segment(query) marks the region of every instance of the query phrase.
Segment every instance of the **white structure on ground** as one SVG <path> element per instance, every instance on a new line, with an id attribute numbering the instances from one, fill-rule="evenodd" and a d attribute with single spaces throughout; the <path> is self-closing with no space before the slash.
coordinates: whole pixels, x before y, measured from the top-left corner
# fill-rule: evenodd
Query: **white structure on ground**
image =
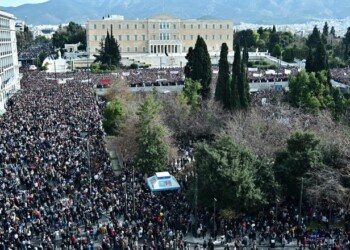
<path id="1" fill-rule="evenodd" d="M 17 51 L 16 30 L 15 26 L 16 22 L 16 19 L 14 15 L 4 12 L 0 10 L 0 112 L 4 112 L 6 109 L 6 103 L 9 97 L 18 90 L 20 89 L 20 79 L 18 59 Z"/>
<path id="2" fill-rule="evenodd" d="M 49 57 L 47 57 L 42 64 L 47 66 L 47 68 L 46 72 L 51 73 L 64 73 L 69 71 L 69 68 L 66 60 L 62 58 L 60 53 L 59 51 L 59 56 L 57 59 L 53 59 Z"/>

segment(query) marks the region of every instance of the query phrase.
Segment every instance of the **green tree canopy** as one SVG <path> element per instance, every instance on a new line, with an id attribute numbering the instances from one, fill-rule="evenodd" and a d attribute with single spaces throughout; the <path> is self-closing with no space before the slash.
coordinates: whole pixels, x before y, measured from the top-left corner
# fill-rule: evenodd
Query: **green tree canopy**
<path id="1" fill-rule="evenodd" d="M 198 176 L 198 201 L 199 205 L 212 207 L 213 199 L 217 197 L 219 209 L 232 209 L 238 211 L 245 211 L 256 208 L 267 202 L 267 193 L 276 191 L 272 190 L 274 181 L 272 169 L 258 161 L 252 153 L 247 149 L 236 143 L 227 135 L 223 133 L 218 135 L 213 144 L 199 143 L 195 146 L 196 172 Z M 272 179 L 266 180 L 261 179 L 271 175 Z M 195 190 L 195 182 L 192 186 L 192 190 Z M 260 170 L 261 175 L 257 171 Z M 272 183 L 269 186 L 268 182 Z"/>
<path id="2" fill-rule="evenodd" d="M 201 84 L 199 81 L 195 81 L 189 78 L 185 80 L 185 84 L 182 92 L 185 100 L 188 105 L 190 105 L 193 110 L 197 110 L 199 106 L 201 98 L 199 94 L 199 92 L 201 88 Z"/>
<path id="3" fill-rule="evenodd" d="M 164 171 L 166 167 L 168 156 L 169 147 L 165 141 L 165 128 L 160 124 L 159 117 L 159 113 L 161 108 L 161 104 L 154 99 L 153 96 L 147 96 L 144 102 L 140 106 L 137 113 L 139 120 L 136 127 L 137 131 L 137 137 L 138 151 L 136 157 L 136 164 L 138 168 L 142 173 L 146 173 L 152 175 L 156 172 Z"/>
<path id="4" fill-rule="evenodd" d="M 322 167 L 321 159 L 322 159 L 320 144 L 320 139 L 314 134 L 309 132 L 305 132 L 297 131 L 292 134 L 287 141 L 287 150 L 277 153 L 275 161 L 275 167 L 276 177 L 284 191 L 285 195 L 297 198 L 300 191 L 299 185 L 300 181 L 300 178 L 305 176 L 308 171 L 317 169 Z"/>
<path id="5" fill-rule="evenodd" d="M 75 44 L 80 43 L 81 45 L 80 49 L 85 50 L 86 48 L 86 32 L 85 28 L 78 24 L 73 22 L 70 22 L 67 27 L 63 27 L 56 31 L 53 35 L 52 39 L 53 45 L 57 48 L 64 48 L 64 44 Z"/>
<path id="6" fill-rule="evenodd" d="M 125 119 L 125 115 L 123 105 L 119 99 L 115 98 L 113 101 L 108 103 L 104 111 L 103 127 L 106 133 L 110 135 L 115 135 L 115 136 L 119 135 L 120 132 L 123 126 Z"/>

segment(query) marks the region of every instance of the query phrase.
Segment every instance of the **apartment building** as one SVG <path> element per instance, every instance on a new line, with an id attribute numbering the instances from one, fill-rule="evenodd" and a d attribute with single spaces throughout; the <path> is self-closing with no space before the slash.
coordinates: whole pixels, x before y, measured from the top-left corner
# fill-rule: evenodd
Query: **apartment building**
<path id="1" fill-rule="evenodd" d="M 14 15 L 5 12 L 0 10 L 0 111 L 6 110 L 6 103 L 8 98 L 20 88 L 20 80 L 18 60 L 17 50 L 16 33 L 16 19 Z"/>

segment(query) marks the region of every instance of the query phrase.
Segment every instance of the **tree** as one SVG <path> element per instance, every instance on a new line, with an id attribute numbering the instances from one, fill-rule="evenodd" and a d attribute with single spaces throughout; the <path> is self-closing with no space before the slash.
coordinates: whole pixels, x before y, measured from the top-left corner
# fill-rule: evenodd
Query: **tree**
<path id="1" fill-rule="evenodd" d="M 210 56 L 208 52 L 207 46 L 204 40 L 201 36 L 198 36 L 196 41 L 195 48 L 190 48 L 186 58 L 188 62 L 185 67 L 185 74 L 187 78 L 190 78 L 195 81 L 200 81 L 202 86 L 201 90 L 201 94 L 204 100 L 210 98 L 210 87 L 212 75 Z"/>
<path id="2" fill-rule="evenodd" d="M 144 102 L 140 106 L 137 113 L 139 120 L 136 127 L 137 129 L 137 137 L 136 139 L 138 147 L 138 151 L 136 157 L 136 166 L 142 173 L 146 173 L 150 175 L 156 172 L 165 171 L 168 157 L 169 146 L 165 142 L 165 138 L 166 132 L 164 127 L 160 124 L 159 119 L 159 113 L 161 108 L 161 104 L 154 99 L 153 96 L 147 96 Z"/>
<path id="3" fill-rule="evenodd" d="M 107 30 L 107 34 L 105 40 L 100 43 L 101 48 L 98 55 L 94 55 L 95 59 L 95 62 L 99 62 L 103 65 L 108 65 L 110 69 L 111 67 L 112 66 L 119 67 L 120 65 L 121 57 L 120 52 L 119 45 L 115 38 L 114 37 L 112 32 L 111 36 Z"/>
<path id="4" fill-rule="evenodd" d="M 203 142 L 195 145 L 195 171 L 197 175 L 198 185 L 198 201 L 200 205 L 211 208 L 213 199 L 219 195 L 218 206 L 221 209 L 233 209 L 236 211 L 245 211 L 257 208 L 267 202 L 267 193 L 275 190 L 266 190 L 262 179 L 267 176 L 271 176 L 272 171 L 262 163 L 258 161 L 255 157 L 249 150 L 234 142 L 227 134 L 221 133 L 216 137 L 214 142 L 210 144 Z M 193 180 L 192 190 L 196 190 L 195 183 Z M 262 175 L 259 174 L 258 170 L 261 170 Z M 275 181 L 270 179 L 270 183 Z"/>
<path id="5" fill-rule="evenodd" d="M 327 22 L 325 22 L 323 29 L 323 30 L 322 34 L 326 37 L 328 37 L 329 33 L 329 27 Z"/>
<path id="6" fill-rule="evenodd" d="M 285 49 L 285 50 L 283 54 L 283 61 L 291 63 L 292 62 L 294 62 L 294 49 L 292 48 L 289 48 Z"/>
<path id="7" fill-rule="evenodd" d="M 313 49 L 317 47 L 317 46 L 321 40 L 320 32 L 317 27 L 318 26 L 315 26 L 312 33 L 309 36 L 306 42 L 306 44 L 309 48 Z"/>
<path id="8" fill-rule="evenodd" d="M 250 48 L 252 47 L 256 47 L 256 43 L 258 39 L 256 37 L 251 29 L 246 29 L 248 30 L 243 30 L 236 32 L 235 31 L 234 41 L 234 45 L 240 44 L 239 45 L 242 47 L 246 47 Z"/>
<path id="9" fill-rule="evenodd" d="M 297 198 L 300 190 L 298 184 L 301 177 L 305 177 L 306 173 L 311 170 L 315 170 L 315 171 L 321 167 L 321 155 L 320 140 L 314 133 L 297 131 L 291 135 L 287 141 L 287 149 L 283 151 L 276 154 L 275 165 L 275 171 L 277 179 L 283 188 L 286 195 L 291 196 Z"/>
<path id="10" fill-rule="evenodd" d="M 272 27 L 274 27 L 272 33 L 271 31 L 269 39 L 269 43 L 268 47 L 270 52 L 272 52 L 275 46 L 280 43 L 280 37 L 279 33 L 276 32 L 275 26 Z"/>
<path id="11" fill-rule="evenodd" d="M 231 93 L 230 78 L 229 65 L 227 57 L 228 53 L 228 47 L 226 43 L 223 43 L 221 47 L 220 57 L 219 64 L 219 70 L 215 93 L 215 100 L 221 102 L 224 108 L 226 109 L 230 109 L 231 107 L 231 99 L 230 101 Z"/>
<path id="12" fill-rule="evenodd" d="M 343 37 L 343 42 L 345 46 L 344 57 L 344 58 L 346 61 L 349 57 L 349 50 L 348 48 L 350 44 L 350 27 L 348 27 L 347 31 L 344 38 Z"/>
<path id="13" fill-rule="evenodd" d="M 233 65 L 232 70 L 231 96 L 231 102 L 232 100 L 231 109 L 233 110 L 237 109 L 241 109 L 245 110 L 249 109 L 251 100 L 250 99 L 249 85 L 247 79 L 247 75 L 244 63 L 242 61 L 240 51 L 240 47 L 238 43 L 236 46 Z"/>
<path id="14" fill-rule="evenodd" d="M 309 48 L 309 50 L 306 60 L 305 68 L 306 72 L 311 73 L 311 72 L 315 72 L 314 66 L 314 62 L 313 53 L 311 48 Z"/>
<path id="15" fill-rule="evenodd" d="M 333 27 L 332 25 L 330 33 L 333 37 L 334 39 L 336 37 L 334 25 Z"/>
<path id="16" fill-rule="evenodd" d="M 111 135 L 118 136 L 123 126 L 125 118 L 125 115 L 123 105 L 119 99 L 115 98 L 113 101 L 108 103 L 104 111 L 104 118 L 102 123 L 105 131 L 108 135 Z"/>
<path id="17" fill-rule="evenodd" d="M 199 94 L 198 94 L 201 88 L 201 84 L 199 81 L 195 81 L 189 78 L 185 80 L 185 84 L 182 92 L 185 99 L 185 102 L 189 105 L 190 105 L 193 110 L 197 110 L 200 103 L 201 98 Z"/>
<path id="18" fill-rule="evenodd" d="M 64 44 L 75 44 L 80 43 L 80 45 L 79 49 L 84 50 L 86 49 L 86 32 L 85 28 L 78 24 L 73 22 L 69 22 L 68 26 L 62 27 L 56 31 L 53 35 L 52 39 L 53 45 L 57 48 L 64 48 Z"/>
<path id="19" fill-rule="evenodd" d="M 282 54 L 281 50 L 281 46 L 278 44 L 277 43 L 274 47 L 272 52 L 271 55 L 275 57 L 280 58 L 281 56 L 281 52 Z"/>
<path id="20" fill-rule="evenodd" d="M 314 56 L 314 61 L 313 59 L 314 67 L 314 71 L 317 72 L 324 70 L 328 70 L 328 59 L 326 50 L 324 44 L 321 42 L 319 42 L 316 49 Z"/>
<path id="21" fill-rule="evenodd" d="M 29 46 L 33 41 L 33 34 L 29 29 L 25 24 L 23 32 L 17 31 L 16 34 L 17 45 L 18 51 L 21 51 Z"/>
<path id="22" fill-rule="evenodd" d="M 239 80 L 239 76 L 241 73 L 241 61 L 240 48 L 239 44 L 237 44 L 235 49 L 233 66 L 232 67 L 231 89 L 230 100 L 230 109 L 233 110 L 237 110 L 241 108 L 240 102 L 240 98 L 238 88 Z"/>

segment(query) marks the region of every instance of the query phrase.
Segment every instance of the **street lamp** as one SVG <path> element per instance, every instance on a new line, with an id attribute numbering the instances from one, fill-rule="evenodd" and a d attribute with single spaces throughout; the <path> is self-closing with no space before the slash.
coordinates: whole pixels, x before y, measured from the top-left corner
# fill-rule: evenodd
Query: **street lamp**
<path id="1" fill-rule="evenodd" d="M 214 216 L 213 218 L 214 224 L 213 228 L 214 238 L 216 241 L 216 215 L 215 217 L 216 211 L 216 204 L 217 200 L 214 196 L 213 203 L 214 201 Z"/>

